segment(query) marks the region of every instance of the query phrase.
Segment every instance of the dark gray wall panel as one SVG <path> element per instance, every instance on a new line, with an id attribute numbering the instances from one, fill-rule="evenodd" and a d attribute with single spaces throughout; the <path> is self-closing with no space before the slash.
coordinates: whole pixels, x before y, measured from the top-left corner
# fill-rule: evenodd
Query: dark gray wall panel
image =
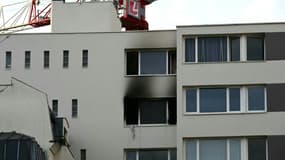
<path id="1" fill-rule="evenodd" d="M 285 59 L 285 33 L 283 32 L 281 33 L 267 33 L 265 34 L 266 58 L 268 60 L 276 60 Z"/>
<path id="2" fill-rule="evenodd" d="M 285 158 L 285 150 L 284 152 L 285 146 L 285 136 L 271 136 L 269 137 L 268 138 L 268 160 L 284 160 Z"/>
<path id="3" fill-rule="evenodd" d="M 285 84 L 270 84 L 268 85 L 267 86 L 267 101 L 268 111 L 270 112 L 285 111 Z"/>
<path id="4" fill-rule="evenodd" d="M 132 97 L 153 98 L 172 97 L 176 97 L 176 76 L 135 76 L 133 77 L 127 77 L 126 86 L 126 91 L 125 96 L 128 97 Z"/>

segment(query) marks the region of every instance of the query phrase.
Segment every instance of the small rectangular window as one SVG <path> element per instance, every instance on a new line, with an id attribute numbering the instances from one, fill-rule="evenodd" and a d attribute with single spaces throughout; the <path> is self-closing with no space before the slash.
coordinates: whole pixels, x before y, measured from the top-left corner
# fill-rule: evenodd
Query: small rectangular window
<path id="1" fill-rule="evenodd" d="M 68 50 L 64 50 L 63 53 L 63 68 L 67 68 L 69 64 L 69 51 Z"/>
<path id="2" fill-rule="evenodd" d="M 50 52 L 46 50 L 45 52 L 44 50 L 44 68 L 49 68 L 50 64 Z"/>
<path id="3" fill-rule="evenodd" d="M 218 62 L 227 61 L 227 38 L 225 37 L 199 37 L 198 40 L 198 61 L 201 62 Z"/>
<path id="4" fill-rule="evenodd" d="M 52 108 L 53 112 L 57 117 L 58 115 L 58 100 L 52 100 Z"/>
<path id="5" fill-rule="evenodd" d="M 28 69 L 30 68 L 31 62 L 31 52 L 29 51 L 25 51 L 25 68 Z"/>
<path id="6" fill-rule="evenodd" d="M 200 112 L 224 112 L 228 111 L 226 109 L 227 102 L 226 104 L 226 89 L 224 88 L 201 88 L 200 91 Z"/>
<path id="7" fill-rule="evenodd" d="M 171 74 L 176 74 L 176 51 L 169 51 L 168 54 L 168 73 Z"/>
<path id="8" fill-rule="evenodd" d="M 233 61 L 240 61 L 240 37 L 230 37 L 230 60 Z"/>
<path id="9" fill-rule="evenodd" d="M 264 111 L 265 109 L 265 89 L 264 87 L 260 87 L 256 86 L 258 87 L 249 87 L 248 90 L 248 110 L 251 111 Z"/>
<path id="10" fill-rule="evenodd" d="M 6 54 L 6 66 L 5 64 L 6 69 L 11 69 L 12 65 L 12 52 L 11 51 L 7 51 Z"/>
<path id="11" fill-rule="evenodd" d="M 268 159 L 265 157 L 267 157 L 266 150 L 266 139 L 264 138 L 249 138 L 248 141 L 248 160 L 264 160 Z"/>
<path id="12" fill-rule="evenodd" d="M 247 37 L 247 60 L 264 60 L 264 37 Z"/>
<path id="13" fill-rule="evenodd" d="M 229 92 L 230 96 L 229 94 L 230 98 L 230 111 L 240 111 L 240 88 L 230 88 L 229 90 L 230 94 Z"/>
<path id="14" fill-rule="evenodd" d="M 81 156 L 80 160 L 86 160 L 87 156 L 86 158 L 86 149 L 81 149 L 80 152 L 80 158 Z"/>
<path id="15" fill-rule="evenodd" d="M 185 62 L 195 62 L 195 38 L 186 38 L 185 41 Z"/>
<path id="16" fill-rule="evenodd" d="M 78 100 L 76 99 L 72 99 L 72 118 L 77 118 L 78 116 Z"/>
<path id="17" fill-rule="evenodd" d="M 86 68 L 87 66 L 88 68 L 88 50 L 83 50 L 82 53 L 82 67 Z"/>
<path id="18" fill-rule="evenodd" d="M 166 74 L 166 52 L 164 51 L 143 51 L 142 53 L 141 51 L 140 62 L 140 68 L 141 74 Z"/>
<path id="19" fill-rule="evenodd" d="M 126 57 L 127 64 L 126 68 L 127 72 L 127 75 L 138 75 L 138 66 L 139 68 L 138 64 L 139 66 L 138 62 L 139 64 L 138 59 L 138 52 L 127 52 Z"/>

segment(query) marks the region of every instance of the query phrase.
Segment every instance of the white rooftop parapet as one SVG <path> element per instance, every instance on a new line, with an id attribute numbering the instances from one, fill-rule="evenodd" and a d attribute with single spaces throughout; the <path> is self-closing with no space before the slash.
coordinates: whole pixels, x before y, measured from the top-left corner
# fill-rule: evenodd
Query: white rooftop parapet
<path id="1" fill-rule="evenodd" d="M 121 31 L 121 24 L 120 20 L 117 15 L 117 12 L 114 6 L 113 1 L 107 0 L 101 1 L 86 1 L 87 2 L 71 3 L 66 3 L 63 1 L 53 1 L 52 8 L 52 16 L 51 18 L 52 32 L 57 33 L 85 32 L 116 32 Z"/>

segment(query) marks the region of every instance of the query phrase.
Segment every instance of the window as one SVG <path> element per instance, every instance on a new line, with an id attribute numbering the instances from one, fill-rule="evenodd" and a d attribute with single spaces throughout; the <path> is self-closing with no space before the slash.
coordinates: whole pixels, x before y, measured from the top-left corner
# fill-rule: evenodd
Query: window
<path id="1" fill-rule="evenodd" d="M 49 51 L 44 51 L 44 68 L 49 68 L 49 64 L 50 58 L 49 56 L 50 56 L 49 52 L 50 53 Z"/>
<path id="2" fill-rule="evenodd" d="M 5 64 L 6 69 L 11 69 L 12 61 L 12 52 L 11 51 L 7 51 L 6 54 L 6 66 Z"/>
<path id="3" fill-rule="evenodd" d="M 82 53 L 82 67 L 88 67 L 88 50 L 83 50 Z"/>
<path id="4" fill-rule="evenodd" d="M 125 120 L 127 125 L 138 125 L 159 124 L 176 124 L 176 100 L 175 98 L 163 99 L 142 99 L 130 98 L 126 98 L 125 101 Z"/>
<path id="5" fill-rule="evenodd" d="M 225 37 L 202 37 L 198 38 L 198 61 L 201 62 L 214 62 L 227 61 L 227 38 Z"/>
<path id="6" fill-rule="evenodd" d="M 242 160 L 241 156 L 245 155 L 248 155 L 248 160 L 266 160 L 267 155 L 266 154 L 266 138 L 228 138 L 222 139 L 219 138 L 215 139 L 194 139 L 186 140 L 185 145 L 186 160 Z M 248 148 L 247 153 L 243 153 L 247 150 L 244 149 Z M 247 147 L 246 146 L 247 143 Z"/>
<path id="7" fill-rule="evenodd" d="M 248 160 L 266 160 L 266 139 L 264 138 L 249 138 L 248 141 Z"/>
<path id="8" fill-rule="evenodd" d="M 167 51 L 161 50 L 157 50 L 159 51 L 139 51 L 141 52 L 135 51 L 128 51 L 126 55 L 126 69 L 127 75 L 144 75 L 163 74 L 175 74 L 176 72 L 176 52 L 172 50 L 165 50 Z"/>
<path id="9" fill-rule="evenodd" d="M 233 112 L 243 112 L 247 111 L 251 112 L 258 111 L 266 111 L 266 105 L 265 107 L 266 101 L 266 90 L 264 86 L 249 86 L 241 87 L 233 86 L 233 87 L 201 88 L 186 88 L 185 92 L 186 110 L 187 113 L 213 113 L 218 112 L 216 113 Z M 246 95 L 248 96 L 246 99 Z"/>
<path id="10" fill-rule="evenodd" d="M 176 160 L 176 149 L 159 149 L 155 150 L 157 149 L 153 149 L 149 150 L 126 150 L 126 160 Z"/>
<path id="11" fill-rule="evenodd" d="M 257 87 L 249 87 L 248 90 L 248 110 L 251 111 L 261 111 L 265 110 L 265 89 L 264 87 L 260 87 L 256 86 Z"/>
<path id="12" fill-rule="evenodd" d="M 28 69 L 30 68 L 31 62 L 31 52 L 29 51 L 25 51 L 25 68 Z"/>
<path id="13" fill-rule="evenodd" d="M 185 38 L 185 62 L 224 62 L 229 60 L 232 61 L 239 61 L 240 59 L 240 37 L 238 36 L 214 36 L 212 37 L 189 37 Z"/>
<path id="14" fill-rule="evenodd" d="M 240 61 L 240 37 L 231 37 L 229 38 L 230 40 L 230 61 Z"/>
<path id="15" fill-rule="evenodd" d="M 247 60 L 264 60 L 264 38 L 262 37 L 252 37 L 248 36 L 247 39 Z"/>
<path id="16" fill-rule="evenodd" d="M 67 68 L 69 64 L 69 51 L 68 50 L 64 50 L 63 53 L 63 68 Z"/>
<path id="17" fill-rule="evenodd" d="M 81 149 L 80 152 L 80 158 L 81 156 L 80 160 L 86 160 L 86 149 Z"/>
<path id="18" fill-rule="evenodd" d="M 58 100 L 52 100 L 52 107 L 53 113 L 56 115 L 54 116 L 58 116 Z"/>
<path id="19" fill-rule="evenodd" d="M 76 99 L 72 99 L 72 118 L 77 118 L 78 116 L 78 100 Z"/>

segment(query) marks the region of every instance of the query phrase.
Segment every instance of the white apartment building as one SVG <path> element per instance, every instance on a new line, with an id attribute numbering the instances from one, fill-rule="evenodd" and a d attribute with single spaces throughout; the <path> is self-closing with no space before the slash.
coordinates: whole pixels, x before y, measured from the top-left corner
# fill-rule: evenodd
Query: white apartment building
<path id="1" fill-rule="evenodd" d="M 103 160 L 285 160 L 285 101 L 284 97 L 285 93 L 285 23 L 245 24 L 178 26 L 176 30 L 150 31 L 120 31 L 120 21 L 116 17 L 116 11 L 111 2 L 94 2 L 78 4 L 71 4 L 60 1 L 53 1 L 52 33 L 42 33 L 0 34 L 0 84 L 9 87 L 0 93 L 1 115 L 12 115 L 0 117 L 0 132 L 15 131 L 35 138 L 48 159 Z M 57 156 L 51 149 L 53 144 L 51 130 L 48 121 L 48 109 L 36 109 L 36 105 L 50 108 L 57 117 L 66 117 L 65 126 L 69 126 L 68 137 L 68 144 L 62 144 L 64 148 Z M 48 102 L 44 103 L 42 95 L 37 100 L 30 89 L 25 89 L 20 82 L 34 87 L 47 95 Z M 19 109 L 25 116 L 20 119 L 15 118 L 12 112 Z M 38 125 L 44 124 L 48 127 L 41 127 L 33 131 L 30 124 Z M 34 98 L 33 106 L 28 103 L 29 97 Z M 26 109 L 32 114 L 40 117 L 30 118 Z M 14 99 L 22 99 L 21 103 L 12 103 Z M 94 19 L 90 25 L 84 25 L 89 19 Z M 40 124 L 41 116 L 46 119 Z M 24 122 L 26 116 L 29 121 Z M 18 86 L 19 91 L 13 88 Z M 8 123 L 2 124 L 2 120 Z"/>

